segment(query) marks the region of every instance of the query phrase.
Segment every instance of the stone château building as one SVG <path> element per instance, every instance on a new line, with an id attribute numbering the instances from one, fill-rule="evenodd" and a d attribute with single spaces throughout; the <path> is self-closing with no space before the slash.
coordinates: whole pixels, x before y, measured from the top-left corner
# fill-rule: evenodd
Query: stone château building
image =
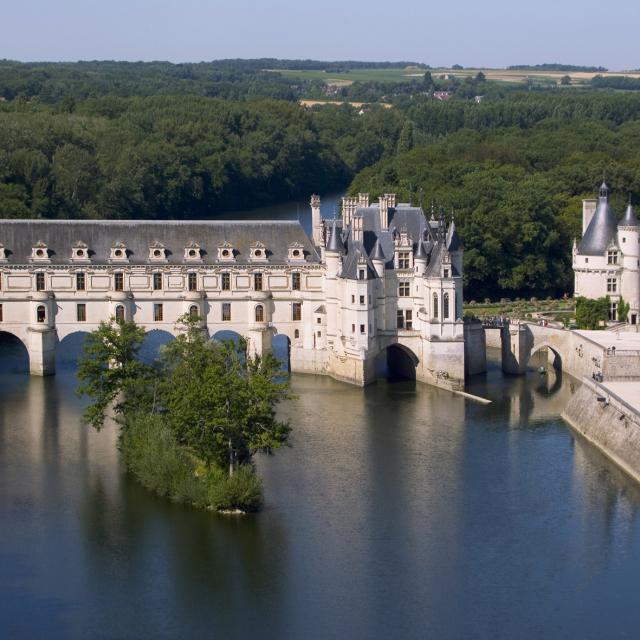
<path id="1" fill-rule="evenodd" d="M 575 295 L 590 298 L 610 297 L 610 319 L 615 320 L 626 321 L 634 325 L 639 324 L 640 312 L 640 225 L 633 206 L 629 203 L 623 217 L 618 221 L 609 203 L 609 191 L 607 185 L 602 183 L 598 200 L 583 200 L 582 231 L 583 235 L 579 245 L 574 241 L 573 252 L 573 265 L 575 280 Z M 618 307 L 621 297 L 631 307 L 627 318 L 619 318 Z"/>
<path id="2" fill-rule="evenodd" d="M 387 194 L 371 204 L 367 194 L 343 199 L 342 219 L 329 222 L 321 218 L 319 196 L 311 196 L 312 236 L 308 237 L 298 221 L 158 221 L 0 220 L 0 330 L 16 335 L 27 346 L 32 374 L 54 373 L 56 345 L 73 332 L 94 330 L 102 319 L 133 320 L 148 331 L 160 329 L 176 335 L 176 318 L 186 313 L 197 316 L 210 336 L 221 330 L 231 330 L 247 338 L 250 350 L 258 355 L 270 349 L 275 336 L 287 336 L 291 371 L 326 374 L 361 386 L 373 380 L 381 354 L 402 351 L 418 379 L 451 388 L 463 388 L 465 373 L 465 333 L 473 330 L 462 322 L 462 250 L 454 223 L 425 216 L 421 208 L 397 202 L 394 194 Z M 483 365 L 472 363 L 473 353 L 467 353 L 467 372 Z"/>

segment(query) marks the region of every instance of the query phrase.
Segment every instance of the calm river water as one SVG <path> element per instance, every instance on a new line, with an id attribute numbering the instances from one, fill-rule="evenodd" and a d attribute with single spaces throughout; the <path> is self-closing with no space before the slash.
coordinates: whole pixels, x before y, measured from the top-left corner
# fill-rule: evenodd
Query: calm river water
<path id="1" fill-rule="evenodd" d="M 299 396 L 281 409 L 293 426 L 291 447 L 257 461 L 265 481 L 266 507 L 258 516 L 228 517 L 192 510 L 151 495 L 129 478 L 119 461 L 114 427 L 95 433 L 80 423 L 83 402 L 74 396 L 75 377 L 71 368 L 44 380 L 14 372 L 18 365 L 5 347 L 0 358 L 0 638 L 38 638 L 302 638 L 436 638 L 440 639 L 637 638 L 640 630 L 640 489 L 587 444 L 575 438 L 558 416 L 576 382 L 531 372 L 526 378 L 504 379 L 496 363 L 468 389 L 494 401 L 485 406 L 418 383 L 381 381 L 363 390 L 320 377 L 293 375 L 291 388 Z"/>

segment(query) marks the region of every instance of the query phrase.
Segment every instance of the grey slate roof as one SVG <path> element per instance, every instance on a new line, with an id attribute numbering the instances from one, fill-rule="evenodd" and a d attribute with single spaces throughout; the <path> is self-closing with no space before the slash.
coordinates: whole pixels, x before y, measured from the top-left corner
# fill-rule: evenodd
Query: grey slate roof
<path id="1" fill-rule="evenodd" d="M 389 219 L 388 230 L 381 230 L 378 204 L 363 208 L 358 208 L 355 215 L 363 217 L 363 242 L 354 242 L 349 227 L 341 237 L 346 246 L 346 253 L 343 263 L 341 277 L 354 280 L 357 276 L 358 257 L 366 257 L 369 271 L 368 277 L 377 277 L 370 259 L 381 254 L 386 261 L 385 268 L 392 269 L 395 250 L 394 235 L 404 228 L 412 239 L 414 252 L 423 250 L 429 265 L 437 261 L 439 271 L 439 256 L 444 247 L 442 242 L 436 242 L 442 225 L 438 220 L 427 221 L 421 208 L 399 203 L 396 208 L 389 208 Z"/>
<path id="2" fill-rule="evenodd" d="M 29 264 L 33 246 L 40 240 L 48 246 L 51 264 L 71 264 L 72 247 L 79 242 L 87 243 L 92 264 L 108 264 L 113 243 L 122 242 L 126 246 L 130 264 L 145 264 L 149 262 L 149 247 L 159 241 L 166 249 L 168 264 L 182 264 L 184 260 L 184 248 L 194 242 L 200 245 L 202 260 L 205 264 L 217 264 L 217 246 L 226 241 L 232 245 L 237 263 L 249 263 L 250 245 L 258 241 L 265 245 L 269 264 L 287 263 L 289 245 L 299 243 L 302 247 L 307 262 L 318 263 L 321 259 L 298 221 L 181 221 L 45 220 L 0 220 L 0 243 L 8 252 L 9 263 Z"/>
<path id="3" fill-rule="evenodd" d="M 588 226 L 578 247 L 577 253 L 584 255 L 603 255 L 611 243 L 616 241 L 617 235 L 617 220 L 609 204 L 607 187 L 603 184 L 595 213 Z"/>
<path id="4" fill-rule="evenodd" d="M 341 238 L 342 232 L 337 226 L 335 220 L 329 232 L 329 238 L 327 243 L 326 250 L 340 253 L 344 251 L 344 246 Z"/>
<path id="5" fill-rule="evenodd" d="M 633 204 L 629 203 L 623 217 L 619 222 L 619 226 L 624 226 L 635 227 L 640 226 Z"/>

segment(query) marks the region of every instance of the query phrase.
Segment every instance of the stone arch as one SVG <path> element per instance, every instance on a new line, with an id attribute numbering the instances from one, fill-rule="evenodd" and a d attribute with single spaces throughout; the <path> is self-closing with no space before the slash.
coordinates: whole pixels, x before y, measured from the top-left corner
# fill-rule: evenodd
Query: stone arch
<path id="1" fill-rule="evenodd" d="M 419 358 L 410 348 L 398 343 L 392 343 L 380 352 L 376 358 L 376 375 L 393 381 L 398 380 L 416 380 L 417 369 L 419 362 Z"/>
<path id="2" fill-rule="evenodd" d="M 273 355 L 282 363 L 282 369 L 287 372 L 291 372 L 291 340 L 286 333 L 277 333 L 272 339 L 272 347 L 271 347 Z"/>
<path id="3" fill-rule="evenodd" d="M 241 334 L 231 329 L 223 329 L 215 332 L 211 337 L 211 339 L 219 341 L 225 341 L 229 340 L 233 341 L 236 345 L 244 338 Z"/>
<path id="4" fill-rule="evenodd" d="M 149 364 L 159 357 L 162 347 L 176 337 L 173 334 L 165 330 L 159 329 L 152 329 L 146 332 L 144 340 L 139 351 L 139 357 L 141 361 Z"/>
<path id="5" fill-rule="evenodd" d="M 22 338 L 11 330 L 7 330 L 3 328 L 0 332 L 0 374 L 5 373 L 28 373 L 30 368 L 30 355 L 28 346 Z"/>
<path id="6" fill-rule="evenodd" d="M 532 357 L 544 349 L 547 349 L 550 355 L 549 360 L 554 368 L 560 372 L 562 369 L 562 363 L 563 357 L 556 347 L 552 346 L 549 342 L 545 341 L 539 344 L 534 344 L 527 360 L 527 366 L 531 361 Z"/>
<path id="7" fill-rule="evenodd" d="M 72 371 L 76 369 L 79 358 L 83 355 L 84 348 L 89 332 L 87 331 L 79 330 L 70 332 L 62 338 L 57 340 L 55 346 L 55 362 L 56 372 Z"/>

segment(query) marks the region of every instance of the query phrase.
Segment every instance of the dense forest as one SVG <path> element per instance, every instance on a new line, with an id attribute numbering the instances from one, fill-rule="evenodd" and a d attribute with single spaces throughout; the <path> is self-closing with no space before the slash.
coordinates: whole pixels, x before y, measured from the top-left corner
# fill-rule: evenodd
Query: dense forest
<path id="1" fill-rule="evenodd" d="M 7 217 L 189 218 L 214 216 L 220 213 L 340 189 L 370 192 L 372 196 L 391 191 L 450 216 L 453 210 L 464 243 L 468 298 L 556 295 L 571 290 L 570 252 L 573 237 L 579 233 L 581 198 L 592 196 L 605 171 L 619 211 L 628 193 L 640 195 L 640 94 L 602 90 L 530 89 L 486 80 L 482 73 L 462 80 L 432 76 L 430 70 L 408 82 L 355 82 L 335 96 L 391 103 L 389 110 L 373 104 L 364 109 L 333 105 L 304 109 L 297 104 L 298 97 L 327 87 L 319 79 L 299 80 L 263 70 L 283 68 L 282 61 L 228 61 L 194 64 L 95 62 L 57 64 L 0 62 L 0 182 L 0 215 Z M 451 90 L 453 99 L 443 102 L 434 99 L 434 90 Z M 311 69 L 325 68 L 319 62 L 297 61 Z"/>

